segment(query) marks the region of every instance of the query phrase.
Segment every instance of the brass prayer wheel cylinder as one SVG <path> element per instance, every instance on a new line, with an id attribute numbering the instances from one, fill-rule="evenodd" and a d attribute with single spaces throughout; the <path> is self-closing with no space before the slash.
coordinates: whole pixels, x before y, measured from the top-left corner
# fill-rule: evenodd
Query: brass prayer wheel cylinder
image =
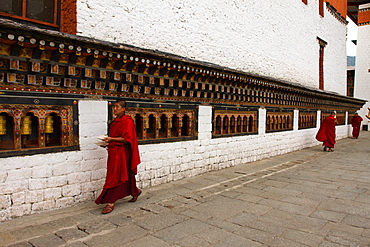
<path id="1" fill-rule="evenodd" d="M 146 117 L 145 122 L 145 126 L 148 130 L 149 128 L 149 117 L 150 116 Z"/>
<path id="2" fill-rule="evenodd" d="M 6 135 L 6 118 L 8 117 L 1 115 L 0 118 L 0 135 Z"/>
<path id="3" fill-rule="evenodd" d="M 52 116 L 48 116 L 46 117 L 45 126 L 45 132 L 46 134 L 50 134 L 54 132 L 54 117 Z"/>
<path id="4" fill-rule="evenodd" d="M 171 118 L 169 122 L 168 120 L 168 128 L 170 128 L 171 130 L 172 126 L 172 120 Z"/>
<path id="5" fill-rule="evenodd" d="M 32 131 L 32 116 L 23 116 L 21 120 L 21 135 L 31 135 Z"/>

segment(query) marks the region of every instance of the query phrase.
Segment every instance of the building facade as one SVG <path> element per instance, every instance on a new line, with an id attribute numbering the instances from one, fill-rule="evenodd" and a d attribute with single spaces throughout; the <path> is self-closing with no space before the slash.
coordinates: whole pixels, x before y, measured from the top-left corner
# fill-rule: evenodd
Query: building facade
<path id="1" fill-rule="evenodd" d="M 163 1 L 156 3 L 149 1 L 111 1 L 109 5 L 93 0 L 77 1 L 73 0 L 43 1 L 43 8 L 24 8 L 29 2 L 24 0 L 0 7 L 0 187 L 0 215 L 3 220 L 39 211 L 63 207 L 94 199 L 102 188 L 105 176 L 106 150 L 97 145 L 97 136 L 107 133 L 108 125 L 112 119 L 112 102 L 119 97 L 127 100 L 127 114 L 133 117 L 136 123 L 142 160 L 137 177 L 139 187 L 144 188 L 207 172 L 278 155 L 318 144 L 314 137 L 323 118 L 333 110 L 338 112 L 337 138 L 344 138 L 349 136 L 349 120 L 354 112 L 362 107 L 366 101 L 346 96 L 346 61 L 345 46 L 346 26 L 344 1 L 333 2 L 290 0 L 290 7 L 271 1 L 234 1 L 228 4 L 203 1 Z"/>
<path id="2" fill-rule="evenodd" d="M 363 99 L 370 100 L 370 41 L 370 3 L 359 5 L 358 19 L 358 23 L 357 46 L 356 58 L 355 75 L 355 87 L 354 85 L 355 92 L 354 96 Z M 365 116 L 370 116 L 369 110 L 370 106 L 369 101 L 360 109 L 359 113 L 364 120 L 362 123 L 365 127 L 363 129 L 370 130 L 369 123 L 370 119 Z"/>

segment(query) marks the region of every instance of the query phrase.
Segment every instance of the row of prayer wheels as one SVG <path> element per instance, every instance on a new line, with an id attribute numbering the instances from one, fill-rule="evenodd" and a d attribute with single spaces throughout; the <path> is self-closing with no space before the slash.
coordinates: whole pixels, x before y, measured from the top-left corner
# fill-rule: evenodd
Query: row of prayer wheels
<path id="1" fill-rule="evenodd" d="M 27 115 L 22 117 L 21 122 L 20 128 L 21 130 L 21 135 L 31 135 L 32 133 L 32 116 Z M 46 117 L 45 124 L 45 132 L 46 134 L 50 134 L 54 132 L 54 117 L 50 115 Z M 7 116 L 3 115 L 0 115 L 0 135 L 6 135 L 7 127 Z"/>

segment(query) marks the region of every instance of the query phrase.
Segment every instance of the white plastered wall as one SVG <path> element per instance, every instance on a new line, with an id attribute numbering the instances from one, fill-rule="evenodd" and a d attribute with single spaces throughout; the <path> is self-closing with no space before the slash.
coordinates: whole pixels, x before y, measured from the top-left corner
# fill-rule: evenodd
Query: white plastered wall
<path id="1" fill-rule="evenodd" d="M 370 70 L 369 72 L 370 66 L 370 24 L 358 26 L 357 43 L 356 61 L 355 72 L 355 78 L 354 97 L 364 99 L 370 102 Z M 361 124 L 368 125 L 368 129 L 370 132 L 370 125 L 369 127 L 370 120 L 364 116 L 369 114 L 370 103 L 368 102 L 360 109 L 359 113 L 364 120 Z M 359 6 L 361 8 L 370 8 L 370 3 Z"/>
<path id="2" fill-rule="evenodd" d="M 317 36 L 328 43 L 325 49 L 324 66 L 325 90 L 334 91 L 342 94 L 346 94 L 346 53 L 345 49 L 346 25 L 337 20 L 324 6 L 324 17 L 320 17 L 318 11 L 318 1 L 308 1 L 308 5 L 296 0 L 286 0 L 282 1 L 270 0 L 262 1 L 258 0 L 250 1 L 242 0 L 230 1 L 192 0 L 158 1 L 144 0 L 140 1 L 132 0 L 111 0 L 108 5 L 105 1 L 97 0 L 78 0 L 77 30 L 79 35 L 91 37 L 112 42 L 133 45 L 138 47 L 166 52 L 239 70 L 250 73 L 271 77 L 318 88 L 318 74 L 319 47 Z"/>

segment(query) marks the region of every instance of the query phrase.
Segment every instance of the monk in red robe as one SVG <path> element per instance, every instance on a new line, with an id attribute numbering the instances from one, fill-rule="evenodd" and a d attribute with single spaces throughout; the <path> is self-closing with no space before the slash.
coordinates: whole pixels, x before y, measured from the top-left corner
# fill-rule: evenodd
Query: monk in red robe
<path id="1" fill-rule="evenodd" d="M 356 138 L 357 139 L 359 135 L 361 124 L 362 120 L 363 121 L 362 117 L 357 114 L 359 113 L 355 113 L 355 114 L 352 119 L 352 125 L 353 129 L 352 134 L 353 138 Z"/>
<path id="2" fill-rule="evenodd" d="M 336 112 L 334 111 L 327 117 L 326 117 L 322 123 L 316 136 L 316 139 L 321 142 L 323 142 L 324 151 L 329 151 L 329 152 L 333 151 L 334 145 L 335 145 L 336 131 L 336 125 L 338 125 L 338 122 L 335 116 L 336 116 Z"/>
<path id="3" fill-rule="evenodd" d="M 135 125 L 133 120 L 130 116 L 125 115 L 126 103 L 124 100 L 117 100 L 114 104 L 113 112 L 116 117 L 114 121 L 110 124 L 109 137 L 107 137 L 103 140 L 108 144 L 108 152 L 107 171 L 105 183 L 102 192 L 95 202 L 97 204 L 103 204 L 107 203 L 106 207 L 101 212 L 105 214 L 112 212 L 114 208 L 114 203 L 118 200 L 127 196 L 131 195 L 132 199 L 128 202 L 135 202 L 141 193 L 141 190 L 137 188 L 135 176 L 137 173 L 137 167 L 140 162 L 139 151 Z"/>

